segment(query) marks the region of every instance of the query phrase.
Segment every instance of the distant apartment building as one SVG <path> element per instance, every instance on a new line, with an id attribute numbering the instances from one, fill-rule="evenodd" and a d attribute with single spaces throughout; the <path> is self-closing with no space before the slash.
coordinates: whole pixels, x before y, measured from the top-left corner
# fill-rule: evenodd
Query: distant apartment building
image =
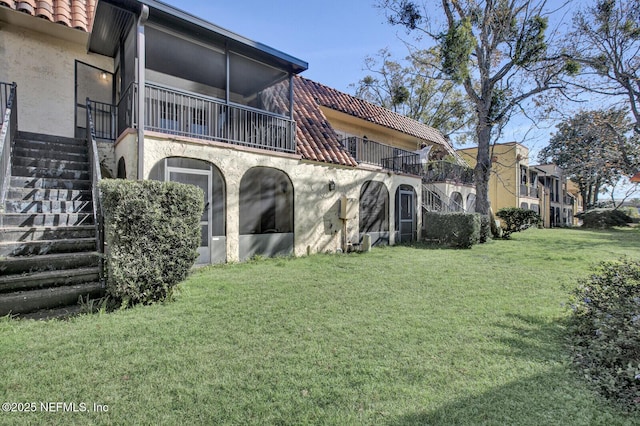
<path id="1" fill-rule="evenodd" d="M 534 211 L 539 214 L 543 220 L 543 226 L 548 227 L 569 226 L 578 225 L 576 214 L 583 209 L 580 195 L 576 185 L 568 179 L 562 170 L 554 164 L 536 165 L 529 165 L 529 151 L 527 147 L 517 142 L 510 142 L 492 145 L 491 158 L 492 166 L 489 184 L 489 198 L 494 212 L 506 207 L 518 207 Z M 467 148 L 458 150 L 463 159 L 472 166 L 476 165 L 477 148 Z"/>

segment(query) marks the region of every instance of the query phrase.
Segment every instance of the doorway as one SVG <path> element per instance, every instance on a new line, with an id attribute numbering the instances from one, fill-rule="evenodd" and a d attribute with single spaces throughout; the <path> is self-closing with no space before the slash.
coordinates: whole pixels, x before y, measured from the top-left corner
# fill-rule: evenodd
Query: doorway
<path id="1" fill-rule="evenodd" d="M 75 129 L 74 133 L 76 138 L 84 138 L 86 135 L 86 99 L 89 98 L 94 101 L 110 105 L 114 104 L 114 77 L 112 73 L 84 63 L 76 61 L 75 72 Z M 100 133 L 109 134 L 110 135 L 114 133 L 114 129 L 102 129 L 102 127 L 109 127 L 114 123 L 110 116 L 113 111 L 109 107 L 108 110 L 94 111 L 94 123 L 97 127 L 101 123 Z M 99 115 L 107 115 L 105 118 Z"/>
<path id="2" fill-rule="evenodd" d="M 403 185 L 397 189 L 396 206 L 396 220 L 398 237 L 397 242 L 402 243 L 415 241 L 417 237 L 416 233 L 417 222 L 416 224 L 415 192 L 411 186 Z"/>
<path id="3" fill-rule="evenodd" d="M 166 181 L 170 181 L 175 182 L 194 185 L 202 189 L 204 196 L 205 207 L 200 220 L 201 234 L 201 242 L 198 251 L 198 258 L 195 264 L 207 264 L 211 263 L 211 247 L 210 228 L 213 221 L 211 204 L 210 201 L 212 182 L 212 175 L 211 170 L 201 170 L 167 166 L 166 169 Z"/>

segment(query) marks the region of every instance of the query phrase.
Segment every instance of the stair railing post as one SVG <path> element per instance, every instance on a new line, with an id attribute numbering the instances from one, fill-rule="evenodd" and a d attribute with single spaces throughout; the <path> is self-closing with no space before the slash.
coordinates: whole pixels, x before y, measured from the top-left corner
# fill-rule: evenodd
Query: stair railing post
<path id="1" fill-rule="evenodd" d="M 104 286 L 104 233 L 103 214 L 98 183 L 99 184 L 101 178 L 100 163 L 99 159 L 95 134 L 95 129 L 92 114 L 92 103 L 88 97 L 86 100 L 87 125 L 86 130 L 86 140 L 89 156 L 89 161 L 91 173 L 93 210 L 96 240 L 96 248 L 99 254 L 99 259 L 100 281 Z"/>

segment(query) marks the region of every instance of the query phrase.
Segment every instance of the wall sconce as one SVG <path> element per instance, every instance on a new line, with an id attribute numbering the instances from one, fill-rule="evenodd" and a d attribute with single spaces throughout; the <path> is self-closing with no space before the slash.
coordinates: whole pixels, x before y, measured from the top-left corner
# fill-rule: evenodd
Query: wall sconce
<path id="1" fill-rule="evenodd" d="M 329 182 L 329 191 L 334 191 L 336 187 L 336 185 L 334 181 L 332 180 L 330 181 Z"/>
<path id="2" fill-rule="evenodd" d="M 102 71 L 100 75 L 101 79 L 106 80 L 108 76 L 106 72 Z"/>

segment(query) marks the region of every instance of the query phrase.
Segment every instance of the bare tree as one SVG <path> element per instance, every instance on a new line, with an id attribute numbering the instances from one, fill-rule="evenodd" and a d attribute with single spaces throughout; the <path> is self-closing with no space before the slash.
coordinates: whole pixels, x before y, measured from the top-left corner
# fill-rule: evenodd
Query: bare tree
<path id="1" fill-rule="evenodd" d="M 567 54 L 578 64 L 582 66 L 581 79 L 575 84 L 583 89 L 600 94 L 619 98 L 628 105 L 635 122 L 634 131 L 640 134 L 640 0 L 596 0 L 595 5 L 576 13 L 574 20 L 575 27 Z"/>
<path id="2" fill-rule="evenodd" d="M 547 16 L 554 11 L 547 10 L 545 0 L 441 0 L 437 9 L 434 1 L 423 4 L 407 0 L 379 0 L 378 5 L 385 10 L 388 21 L 392 24 L 404 26 L 408 32 L 415 32 L 436 42 L 442 62 L 442 69 L 451 80 L 463 88 L 474 109 L 475 117 L 475 134 L 478 145 L 477 161 L 474 174 L 477 195 L 476 211 L 482 214 L 489 214 L 488 182 L 491 170 L 490 146 L 515 111 L 525 112 L 527 101 L 536 101 L 540 107 L 547 102 L 542 99 L 535 99 L 550 91 L 563 90 L 566 86 L 561 77 L 576 70 L 567 66 L 566 57 L 560 51 L 554 52 L 553 42 L 547 34 Z"/>
<path id="3" fill-rule="evenodd" d="M 402 61 L 394 59 L 388 49 L 382 49 L 374 56 L 367 56 L 364 65 L 368 74 L 355 85 L 356 96 L 373 103 L 384 107 L 438 129 L 447 137 L 459 143 L 464 143 L 469 137 L 469 132 L 472 126 L 473 112 L 463 92 L 448 78 L 443 73 L 440 66 L 441 61 L 435 48 L 414 51 Z"/>

